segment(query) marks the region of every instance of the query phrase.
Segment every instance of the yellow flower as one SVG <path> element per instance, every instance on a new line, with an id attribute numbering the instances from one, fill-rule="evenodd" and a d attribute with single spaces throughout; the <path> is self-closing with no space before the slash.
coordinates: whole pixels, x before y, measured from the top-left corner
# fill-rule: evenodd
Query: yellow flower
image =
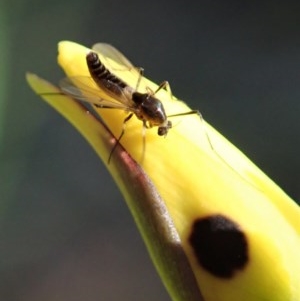
<path id="1" fill-rule="evenodd" d="M 169 292 L 174 300 L 201 300 L 187 270 L 179 270 L 187 264 L 181 256 L 182 264 L 176 267 L 178 275 L 172 278 L 172 265 L 176 266 L 177 258 L 173 257 L 178 247 L 183 249 L 202 295 L 205 301 L 300 301 L 300 209 L 291 199 L 248 159 L 221 135 L 196 115 L 189 115 L 172 118 L 173 127 L 165 138 L 157 135 L 157 128 L 146 129 L 146 149 L 143 161 L 143 147 L 142 122 L 135 117 L 129 120 L 121 143 L 126 152 L 119 147 L 113 155 L 112 163 L 107 166 L 116 180 L 130 207 L 156 266 Z M 87 114 L 81 105 L 71 102 L 60 104 L 62 96 L 43 96 L 78 128 L 106 163 L 114 142 L 91 114 Z M 89 49 L 72 42 L 60 42 L 58 61 L 68 77 L 81 76 L 89 76 L 85 58 Z M 137 82 L 137 71 L 125 68 L 113 59 L 117 58 L 107 53 L 99 53 L 100 60 L 117 76 L 134 88 Z M 96 109 L 98 113 L 115 137 L 119 137 L 126 115 L 122 110 Z M 169 91 L 161 90 L 155 95 L 161 99 L 168 115 L 191 111 L 184 103 L 170 97 Z M 154 238 L 166 229 L 157 225 L 155 213 L 167 218 L 167 224 L 173 222 L 176 230 L 172 227 L 165 238 L 158 240 Z M 29 74 L 28 80 L 38 93 L 55 91 L 52 87 Z M 148 89 L 155 91 L 158 86 L 143 77 L 139 86 L 139 91 L 144 92 Z M 155 201 L 157 192 L 165 203 L 157 202 L 152 207 L 148 201 L 149 191 Z M 126 151 L 142 166 L 143 170 L 127 156 Z M 99 97 L 108 97 L 99 88 Z M 152 181 L 155 188 L 149 189 Z M 62 107 L 70 105 L 70 110 Z M 41 83 L 45 84 L 41 89 Z"/>

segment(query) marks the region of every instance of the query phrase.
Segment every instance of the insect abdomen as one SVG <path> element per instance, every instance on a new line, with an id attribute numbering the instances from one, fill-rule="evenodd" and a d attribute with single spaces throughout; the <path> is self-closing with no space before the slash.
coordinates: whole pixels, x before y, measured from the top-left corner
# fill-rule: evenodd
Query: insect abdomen
<path id="1" fill-rule="evenodd" d="M 111 82 L 117 85 L 121 88 L 124 88 L 128 85 L 115 76 L 104 66 L 100 60 L 98 55 L 94 52 L 91 52 L 87 54 L 86 59 L 88 68 L 91 75 L 94 80 L 98 85 L 102 86 L 103 84 Z"/>

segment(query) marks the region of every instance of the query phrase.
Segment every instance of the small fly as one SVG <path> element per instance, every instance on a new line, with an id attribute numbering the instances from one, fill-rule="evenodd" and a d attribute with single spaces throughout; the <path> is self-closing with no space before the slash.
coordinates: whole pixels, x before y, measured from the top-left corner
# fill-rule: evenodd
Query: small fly
<path id="1" fill-rule="evenodd" d="M 93 79 L 99 87 L 115 98 L 121 103 L 126 106 L 126 110 L 131 112 L 126 119 L 127 122 L 135 113 L 137 118 L 141 120 L 145 128 L 150 128 L 158 126 L 158 136 L 165 136 L 170 128 L 172 127 L 171 121 L 168 121 L 162 102 L 154 96 L 158 91 L 166 85 L 166 81 L 162 83 L 155 92 L 142 93 L 138 92 L 113 74 L 104 66 L 95 52 L 91 52 L 87 54 L 86 59 L 89 71 Z M 101 108 L 105 107 L 101 102 L 95 105 Z"/>
<path id="2" fill-rule="evenodd" d="M 167 116 L 162 102 L 155 96 L 158 91 L 164 88 L 168 89 L 168 81 L 162 82 L 155 91 L 148 89 L 146 93 L 142 93 L 137 91 L 143 73 L 143 69 L 134 67 L 127 58 L 122 55 L 116 48 L 108 44 L 98 43 L 93 48 L 94 51 L 89 52 L 86 56 L 87 65 L 92 79 L 102 91 L 103 91 L 109 96 L 106 100 L 97 96 L 97 91 L 93 89 L 84 83 L 88 79 L 84 77 L 67 78 L 61 81 L 60 85 L 63 92 L 77 99 L 88 102 L 99 108 L 110 108 L 122 109 L 130 114 L 124 119 L 122 131 L 117 141 L 110 154 L 108 162 L 110 161 L 113 152 L 123 136 L 125 131 L 125 124 L 135 115 L 143 124 L 143 129 L 158 127 L 157 134 L 160 136 L 166 136 L 168 132 L 172 127 L 172 124 L 168 117 L 172 117 L 193 114 L 197 114 L 201 117 L 200 112 L 195 110 L 174 115 Z M 109 71 L 101 61 L 97 53 L 98 51 L 130 69 L 134 68 L 139 70 L 139 77 L 137 82 L 136 89 L 130 86 L 122 80 Z M 83 95 L 81 91 L 88 92 Z M 145 149 L 145 140 L 144 147 Z"/>

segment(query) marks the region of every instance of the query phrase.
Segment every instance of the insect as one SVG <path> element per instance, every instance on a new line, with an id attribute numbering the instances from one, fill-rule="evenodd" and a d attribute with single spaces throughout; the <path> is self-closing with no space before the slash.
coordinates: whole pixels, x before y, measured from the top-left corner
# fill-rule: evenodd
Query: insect
<path id="1" fill-rule="evenodd" d="M 123 136 L 125 132 L 125 124 L 135 115 L 138 119 L 142 121 L 143 129 L 146 129 L 154 127 L 158 127 L 157 134 L 160 136 L 166 136 L 168 132 L 172 127 L 172 122 L 167 118 L 178 116 L 193 114 L 197 114 L 201 117 L 200 112 L 196 110 L 192 110 L 188 112 L 167 116 L 162 102 L 156 97 L 156 93 L 163 88 L 168 89 L 169 85 L 167 81 L 162 82 L 154 92 L 149 87 L 145 93 L 143 93 L 137 91 L 140 82 L 143 75 L 143 69 L 134 67 L 127 58 L 122 55 L 116 48 L 108 44 L 102 43 L 98 43 L 93 47 L 93 51 L 89 52 L 86 56 L 86 62 L 92 79 L 97 86 L 109 96 L 107 99 L 102 98 L 97 95 L 97 90 L 90 87 L 86 84 L 87 77 L 64 78 L 60 83 L 62 91 L 74 98 L 88 102 L 99 108 L 108 109 L 121 109 L 129 113 L 123 122 L 123 128 L 110 154 L 108 162 L 110 161 L 113 152 Z M 139 75 L 135 89 L 109 71 L 100 59 L 97 52 L 104 54 L 127 68 L 139 70 Z M 144 145 L 145 150 L 145 135 L 143 135 Z M 83 94 L 81 92 L 89 92 Z"/>

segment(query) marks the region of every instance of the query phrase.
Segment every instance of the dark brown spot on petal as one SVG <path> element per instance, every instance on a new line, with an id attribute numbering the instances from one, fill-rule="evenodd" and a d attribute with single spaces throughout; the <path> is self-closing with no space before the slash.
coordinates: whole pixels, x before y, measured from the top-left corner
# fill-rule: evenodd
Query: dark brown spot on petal
<path id="1" fill-rule="evenodd" d="M 248 255 L 248 245 L 246 236 L 237 223 L 222 215 L 213 215 L 195 220 L 189 240 L 199 264 L 207 271 L 217 277 L 225 278 L 229 278 L 233 277 L 235 272 L 244 268 L 249 260 Z"/>

